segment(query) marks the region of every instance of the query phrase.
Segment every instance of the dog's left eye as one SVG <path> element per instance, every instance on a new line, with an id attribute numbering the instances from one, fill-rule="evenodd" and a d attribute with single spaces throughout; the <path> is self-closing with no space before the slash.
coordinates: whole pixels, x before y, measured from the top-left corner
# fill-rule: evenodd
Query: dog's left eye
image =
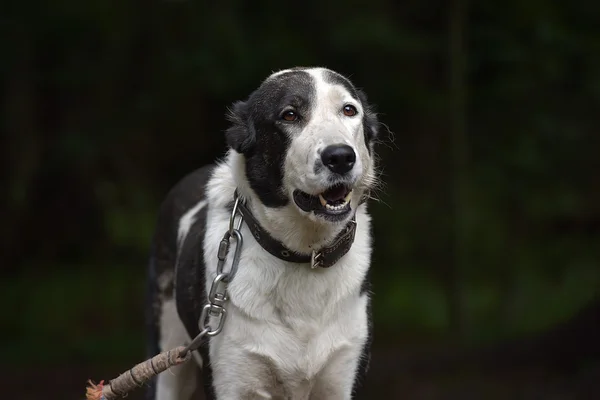
<path id="1" fill-rule="evenodd" d="M 343 107 L 343 114 L 346 116 L 350 116 L 348 117 L 354 116 L 357 114 L 357 110 L 355 106 L 348 104 Z"/>
<path id="2" fill-rule="evenodd" d="M 287 110 L 282 114 L 281 118 L 285 120 L 285 121 L 292 122 L 298 120 L 299 116 L 298 115 L 295 111 L 291 110 Z"/>

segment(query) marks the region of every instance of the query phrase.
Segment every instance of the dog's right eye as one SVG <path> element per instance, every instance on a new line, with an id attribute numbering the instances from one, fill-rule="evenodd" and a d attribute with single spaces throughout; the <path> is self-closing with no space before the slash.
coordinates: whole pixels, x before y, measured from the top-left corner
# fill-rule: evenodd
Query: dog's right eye
<path id="1" fill-rule="evenodd" d="M 286 121 L 291 122 L 296 121 L 299 117 L 297 113 L 295 111 L 291 110 L 286 110 L 288 111 L 284 111 L 281 117 L 283 119 Z"/>

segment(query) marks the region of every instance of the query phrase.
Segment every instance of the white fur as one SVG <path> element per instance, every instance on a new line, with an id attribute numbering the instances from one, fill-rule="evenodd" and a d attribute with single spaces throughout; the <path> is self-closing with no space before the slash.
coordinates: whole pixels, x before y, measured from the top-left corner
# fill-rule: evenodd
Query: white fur
<path id="1" fill-rule="evenodd" d="M 242 227 L 244 245 L 238 272 L 229 287 L 228 317 L 223 332 L 211 340 L 210 352 L 215 390 L 219 399 L 261 398 L 322 399 L 349 399 L 360 353 L 367 334 L 366 296 L 359 296 L 361 284 L 368 269 L 371 247 L 369 232 L 370 218 L 362 205 L 356 213 L 357 223 L 356 239 L 350 251 L 331 268 L 312 270 L 308 267 L 287 263 L 274 257 L 262 249 L 252 236 L 246 225 Z M 210 288 L 211 279 L 216 276 L 216 257 L 219 241 L 228 226 L 229 214 L 225 206 L 231 201 L 235 187 L 242 187 L 242 182 L 236 184 L 234 176 L 244 178 L 242 156 L 231 152 L 226 163 L 219 166 L 210 182 L 208 193 L 209 208 L 207 225 L 211 227 L 205 237 L 205 258 L 208 276 L 206 291 Z M 293 223 L 282 215 L 293 215 L 290 211 L 280 210 L 282 220 L 291 232 Z M 291 248 L 298 248 L 291 241 L 284 241 Z M 271 396 L 260 396 L 261 391 Z M 259 203 L 255 198 L 252 204 Z M 294 220 L 302 219 L 297 215 Z"/>
<path id="2" fill-rule="evenodd" d="M 206 206 L 207 202 L 206 200 L 202 200 L 184 214 L 180 220 L 178 226 L 178 248 L 181 248 L 184 240 L 188 233 L 190 228 L 196 220 L 195 216 L 196 216 L 198 212 Z"/>
<path id="3" fill-rule="evenodd" d="M 179 366 L 173 367 L 158 376 L 157 381 L 157 386 L 156 399 L 165 400 L 186 400 L 190 399 L 196 389 L 196 367 L 191 363 L 187 363 Z M 175 348 L 190 340 L 182 323 L 179 319 L 177 313 L 174 298 L 163 302 L 160 321 L 161 339 L 159 344 L 162 351 Z M 201 366 L 201 359 L 199 359 L 199 365 Z"/>
<path id="4" fill-rule="evenodd" d="M 357 226 L 354 245 L 332 268 L 312 270 L 308 265 L 288 263 L 269 254 L 254 239 L 245 223 L 241 229 L 244 241 L 238 272 L 228 288 L 229 300 L 226 306 L 228 314 L 223 331 L 211 339 L 209 349 L 216 395 L 219 400 L 258 399 L 277 399 L 346 400 L 350 398 L 359 358 L 368 333 L 367 294 L 360 295 L 361 286 L 369 267 L 371 251 L 370 218 L 364 205 L 358 206 L 365 184 L 372 174 L 373 165 L 364 142 L 361 117 L 347 117 L 340 113 L 344 103 L 354 104 L 362 114 L 362 106 L 340 87 L 327 84 L 322 78 L 322 69 L 309 70 L 317 82 L 317 105 L 310 123 L 292 142 L 286 157 L 284 172 L 284 189 L 290 196 L 295 188 L 314 194 L 326 189 L 326 176 L 313 173 L 312 168 L 321 148 L 329 144 L 347 143 L 357 151 L 357 161 L 352 172 L 355 188 L 351 204 L 356 213 Z M 230 150 L 225 161 L 217 166 L 207 186 L 207 226 L 204 243 L 207 293 L 215 276 L 218 245 L 228 227 L 230 215 L 227 209 L 236 188 L 260 223 L 275 238 L 292 250 L 305 253 L 328 244 L 345 225 L 346 221 L 333 223 L 303 212 L 291 201 L 287 206 L 275 209 L 264 206 L 249 186 L 244 169 L 244 156 Z M 181 390 L 181 382 L 171 378 L 163 378 L 159 383 L 158 400 L 185 399 L 174 394 Z M 182 218 L 180 225 L 180 244 L 190 226 L 185 219 L 193 210 Z M 224 269 L 230 270 L 231 254 Z M 182 329 L 180 321 L 177 330 Z M 167 343 L 174 346 L 181 343 Z"/>

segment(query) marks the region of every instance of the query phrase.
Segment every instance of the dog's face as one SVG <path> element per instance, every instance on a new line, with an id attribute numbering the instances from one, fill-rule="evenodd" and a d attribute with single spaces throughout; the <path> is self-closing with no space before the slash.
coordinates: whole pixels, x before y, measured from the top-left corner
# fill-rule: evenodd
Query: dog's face
<path id="1" fill-rule="evenodd" d="M 234 104 L 230 118 L 232 125 L 226 132 L 226 139 L 231 148 L 245 156 L 247 178 L 250 186 L 266 208 L 293 208 L 304 216 L 316 222 L 331 223 L 340 223 L 350 218 L 362 197 L 374 182 L 373 141 L 377 134 L 378 122 L 366 101 L 366 96 L 354 87 L 349 80 L 335 72 L 321 68 L 298 68 L 275 73 L 265 80 L 257 90 L 250 95 L 247 101 Z"/>

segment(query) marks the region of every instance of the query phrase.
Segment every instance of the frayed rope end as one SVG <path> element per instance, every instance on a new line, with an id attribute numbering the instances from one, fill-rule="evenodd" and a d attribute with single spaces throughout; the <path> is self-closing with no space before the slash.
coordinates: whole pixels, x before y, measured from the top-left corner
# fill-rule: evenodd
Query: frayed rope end
<path id="1" fill-rule="evenodd" d="M 103 400 L 103 394 L 104 380 L 100 381 L 97 385 L 92 382 L 94 381 L 88 380 L 88 386 L 86 389 L 86 399 L 89 400 Z"/>

